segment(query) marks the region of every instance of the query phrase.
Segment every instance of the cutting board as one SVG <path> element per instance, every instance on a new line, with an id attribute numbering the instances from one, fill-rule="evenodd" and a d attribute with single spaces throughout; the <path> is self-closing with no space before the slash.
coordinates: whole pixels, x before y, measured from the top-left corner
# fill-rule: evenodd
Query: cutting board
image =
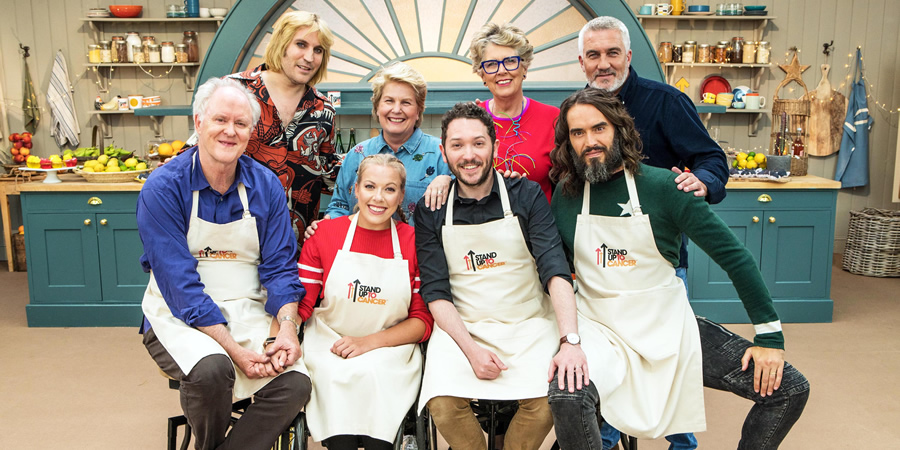
<path id="1" fill-rule="evenodd" d="M 816 89 L 807 94 L 810 101 L 810 117 L 808 127 L 808 138 L 806 148 L 808 154 L 814 156 L 827 156 L 839 151 L 843 130 L 842 128 L 847 109 L 848 101 L 844 95 L 832 88 L 828 79 L 829 65 L 824 63 L 821 67 L 822 77 Z"/>

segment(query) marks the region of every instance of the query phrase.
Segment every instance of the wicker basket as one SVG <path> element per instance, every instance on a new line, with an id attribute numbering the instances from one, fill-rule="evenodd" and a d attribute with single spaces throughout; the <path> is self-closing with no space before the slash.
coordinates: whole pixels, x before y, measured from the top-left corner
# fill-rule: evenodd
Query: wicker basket
<path id="1" fill-rule="evenodd" d="M 879 277 L 900 277 L 900 211 L 895 211 L 872 208 L 866 208 L 861 211 L 851 211 L 847 244 L 843 255 L 842 268 L 854 274 Z"/>
<path id="2" fill-rule="evenodd" d="M 804 176 L 808 174 L 808 156 L 804 154 L 802 157 L 791 157 L 791 176 Z"/>
<path id="3" fill-rule="evenodd" d="M 86 172 L 80 169 L 76 169 L 75 172 L 83 177 L 87 182 L 96 183 L 121 183 L 134 181 L 135 178 L 138 174 L 152 171 L 153 169 L 138 170 L 121 172 Z"/>

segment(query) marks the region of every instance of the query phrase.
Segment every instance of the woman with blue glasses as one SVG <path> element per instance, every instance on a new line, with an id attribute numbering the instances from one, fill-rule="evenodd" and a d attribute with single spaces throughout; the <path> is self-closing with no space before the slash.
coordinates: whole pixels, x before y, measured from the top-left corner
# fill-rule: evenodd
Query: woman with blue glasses
<path id="1" fill-rule="evenodd" d="M 517 172 L 540 184 L 549 202 L 552 192 L 549 176 L 551 164 L 549 154 L 553 147 L 554 128 L 559 112 L 558 108 L 540 103 L 524 96 L 522 85 L 533 57 L 533 48 L 522 30 L 512 25 L 487 23 L 473 37 L 469 53 L 473 61 L 473 72 L 479 75 L 492 94 L 492 98 L 479 104 L 489 111 L 494 121 L 497 137 L 500 143 L 494 167 L 503 171 L 509 170 Z"/>

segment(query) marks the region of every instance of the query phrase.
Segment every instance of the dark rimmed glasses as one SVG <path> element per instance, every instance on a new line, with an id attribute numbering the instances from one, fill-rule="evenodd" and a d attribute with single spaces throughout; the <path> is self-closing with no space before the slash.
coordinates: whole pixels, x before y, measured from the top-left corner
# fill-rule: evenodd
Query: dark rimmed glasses
<path id="1" fill-rule="evenodd" d="M 508 56 L 501 61 L 495 60 L 486 60 L 481 63 L 481 67 L 485 74 L 493 74 L 498 72 L 501 64 L 508 71 L 513 71 L 519 68 L 521 57 L 519 56 Z"/>

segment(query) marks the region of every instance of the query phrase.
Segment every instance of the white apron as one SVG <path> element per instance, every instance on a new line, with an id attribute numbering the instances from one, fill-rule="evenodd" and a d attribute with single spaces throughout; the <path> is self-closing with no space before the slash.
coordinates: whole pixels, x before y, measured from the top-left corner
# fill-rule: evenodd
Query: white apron
<path id="1" fill-rule="evenodd" d="M 589 215 L 590 185 L 585 183 L 582 211 L 577 220 L 574 242 L 574 263 L 578 285 L 576 296 L 582 345 L 590 366 L 591 382 L 598 388 L 602 415 L 612 426 L 632 436 L 651 439 L 676 433 L 704 431 L 706 427 L 702 380 L 702 359 L 698 328 L 682 281 L 677 277 L 671 264 L 660 255 L 656 247 L 649 216 L 642 213 L 633 175 L 626 169 L 625 178 L 633 211 L 631 217 L 610 217 Z"/>
<path id="2" fill-rule="evenodd" d="M 259 240 L 255 218 L 250 213 L 245 186 L 239 182 L 237 189 L 244 211 L 242 219 L 226 224 L 218 224 L 205 221 L 198 217 L 198 191 L 193 191 L 191 215 L 187 236 L 187 242 L 190 252 L 198 260 L 197 271 L 205 291 L 219 307 L 227 322 L 227 329 L 237 343 L 243 347 L 262 354 L 264 340 L 269 336 L 272 317 L 265 310 L 266 293 L 259 280 L 258 267 L 260 260 Z M 142 310 L 159 340 L 185 374 L 189 374 L 193 367 L 204 357 L 215 354 L 228 355 L 214 339 L 174 317 L 166 303 L 151 270 L 150 280 L 142 302 Z M 248 398 L 275 378 L 250 379 L 235 365 L 234 397 Z M 306 372 L 300 360 L 287 370 Z"/>
<path id="3" fill-rule="evenodd" d="M 366 336 L 389 328 L 408 318 L 411 295 L 408 261 L 402 257 L 395 224 L 391 220 L 391 233 L 394 257 L 390 259 L 350 251 L 357 225 L 358 214 L 353 216 L 342 249 L 338 251 L 324 287 L 322 300 L 307 322 L 303 345 L 303 359 L 309 369 L 313 388 L 306 410 L 307 423 L 315 441 L 342 434 L 365 435 L 390 442 L 394 440 L 403 418 L 414 403 L 419 388 L 422 366 L 422 356 L 417 343 L 376 349 L 352 358 L 345 359 L 329 351 L 334 343 L 344 336 Z"/>
<path id="4" fill-rule="evenodd" d="M 493 380 L 481 380 L 477 378 L 463 352 L 451 337 L 436 324 L 429 342 L 419 410 L 433 397 L 446 396 L 500 400 L 516 400 L 547 396 L 547 371 L 552 358 L 559 348 L 559 334 L 549 297 L 544 293 L 533 258 L 526 245 L 518 220 L 511 211 L 507 190 L 501 176 L 496 173 L 505 218 L 477 225 L 453 225 L 453 202 L 455 186 L 451 188 L 442 235 L 449 272 L 453 302 L 466 328 L 477 344 L 495 353 L 508 368 Z"/>

